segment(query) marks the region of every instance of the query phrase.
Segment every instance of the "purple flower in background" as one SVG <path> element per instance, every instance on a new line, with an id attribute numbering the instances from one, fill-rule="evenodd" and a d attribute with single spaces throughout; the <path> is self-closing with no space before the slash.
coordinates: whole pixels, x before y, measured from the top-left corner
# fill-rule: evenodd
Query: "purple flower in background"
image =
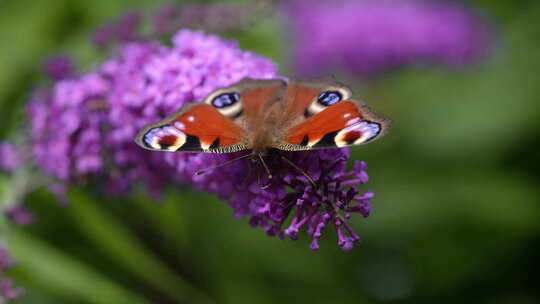
<path id="1" fill-rule="evenodd" d="M 15 262 L 11 256 L 9 254 L 6 248 L 1 244 L 0 245 L 0 273 L 4 273 L 5 271 L 13 266 Z"/>
<path id="2" fill-rule="evenodd" d="M 98 28 L 94 33 L 92 39 L 94 43 L 100 47 L 104 47 L 115 41 L 126 42 L 135 40 L 139 38 L 139 34 L 138 29 L 143 20 L 141 13 L 134 11 L 123 15 L 117 20 L 104 25 Z"/>
<path id="3" fill-rule="evenodd" d="M 14 223 L 20 226 L 25 226 L 33 224 L 35 222 L 35 218 L 33 214 L 23 205 L 25 204 L 16 204 L 12 206 L 11 206 L 4 210 L 4 215 Z"/>
<path id="4" fill-rule="evenodd" d="M 15 170 L 22 162 L 21 156 L 14 145 L 6 142 L 0 142 L 0 170 L 9 172 Z"/>
<path id="5" fill-rule="evenodd" d="M 261 17 L 269 15 L 274 10 L 270 0 L 258 0 L 246 4 L 224 3 L 203 4 L 195 3 L 188 5 L 180 5 L 171 3 L 163 5 L 153 14 L 152 24 L 157 35 L 167 35 L 175 32 L 177 29 L 185 27 L 202 29 L 214 32 L 219 32 L 237 29 L 244 27 Z"/>
<path id="6" fill-rule="evenodd" d="M 286 6 L 287 21 L 291 27 L 292 61 L 298 73 L 305 75 L 318 75 L 342 69 L 353 74 L 367 75 L 406 64 L 421 63 L 463 64 L 477 58 L 486 51 L 489 36 L 487 26 L 458 4 L 412 0 L 397 1 L 385 0 L 359 0 L 323 1 L 319 2 L 296 0 Z"/>
<path id="7" fill-rule="evenodd" d="M 8 302 L 14 300 L 19 297 L 24 293 L 24 289 L 23 289 L 19 287 L 15 287 L 14 284 L 13 280 L 9 279 L 3 279 L 1 280 L 0 281 L 0 300 L 2 300 Z"/>
<path id="8" fill-rule="evenodd" d="M 96 30 L 91 39 L 98 47 L 104 47 L 117 42 L 123 43 L 137 41 L 150 40 L 161 36 L 169 37 L 175 34 L 179 29 L 184 28 L 214 32 L 223 32 L 242 28 L 264 16 L 269 15 L 273 10 L 272 0 L 259 0 L 245 4 L 234 4 L 212 3 L 202 4 L 198 3 L 182 4 L 167 3 L 160 6 L 154 11 L 150 13 L 151 21 L 151 28 L 149 32 L 142 33 L 140 29 L 146 20 L 146 12 L 138 11 L 132 11 L 121 16 L 115 21 L 107 23 Z"/>
<path id="9" fill-rule="evenodd" d="M 13 280 L 5 277 L 5 271 L 12 267 L 15 262 L 9 254 L 4 246 L 0 243 L 0 303 L 8 302 L 17 298 L 25 291 L 21 288 L 14 286 Z"/>
<path id="10" fill-rule="evenodd" d="M 74 70 L 73 63 L 70 57 L 66 56 L 56 56 L 49 58 L 44 62 L 43 67 L 44 72 L 50 77 L 54 80 L 59 80 L 72 77 L 74 76 Z"/>

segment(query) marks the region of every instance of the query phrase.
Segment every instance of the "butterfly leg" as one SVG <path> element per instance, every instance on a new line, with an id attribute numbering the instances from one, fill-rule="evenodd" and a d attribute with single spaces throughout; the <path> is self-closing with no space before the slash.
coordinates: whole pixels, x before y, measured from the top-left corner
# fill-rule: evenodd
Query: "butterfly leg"
<path id="1" fill-rule="evenodd" d="M 197 176 L 200 175 L 205 174 L 214 170 L 220 168 L 227 166 L 234 163 L 238 161 L 252 156 L 251 154 L 247 154 L 229 160 L 207 168 L 198 171 L 193 175 Z"/>
<path id="2" fill-rule="evenodd" d="M 272 176 L 266 163 L 263 158 L 259 153 L 258 155 L 258 159 L 255 158 L 251 161 L 255 164 L 257 164 L 256 173 L 257 171 L 257 178 L 258 186 L 259 184 L 261 190 L 266 190 L 269 186 L 270 188 Z M 264 184 L 263 185 L 264 180 L 261 177 L 261 170 L 259 169 L 264 169 L 267 174 L 267 177 L 268 181 Z"/>
<path id="3" fill-rule="evenodd" d="M 247 162 L 248 169 L 247 173 L 241 184 L 242 186 L 243 187 L 249 186 L 247 184 L 247 183 L 253 172 L 253 169 L 252 162 L 250 161 Z"/>

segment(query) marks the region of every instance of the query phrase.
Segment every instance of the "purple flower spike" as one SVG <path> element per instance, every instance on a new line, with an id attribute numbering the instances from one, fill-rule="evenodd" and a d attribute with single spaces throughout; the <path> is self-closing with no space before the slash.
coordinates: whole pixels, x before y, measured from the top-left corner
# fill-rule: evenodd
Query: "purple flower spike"
<path id="1" fill-rule="evenodd" d="M 113 42 L 123 42 L 134 41 L 139 39 L 138 27 L 143 20 L 141 13 L 137 12 L 130 12 L 120 17 L 117 21 L 106 24 L 98 28 L 94 33 L 92 39 L 95 44 L 100 47 L 104 47 Z"/>
<path id="2" fill-rule="evenodd" d="M 6 248 L 0 244 L 0 273 L 2 273 L 6 271 L 8 269 L 12 267 L 15 263 L 14 259 L 9 254 Z"/>
<path id="3" fill-rule="evenodd" d="M 157 35 L 168 35 L 184 27 L 196 29 L 201 29 L 212 32 L 221 32 L 244 28 L 254 21 L 273 12 L 272 9 L 271 1 L 264 0 L 260 0 L 244 4 L 235 4 L 213 3 L 204 4 L 196 3 L 185 5 L 180 5 L 171 3 L 160 6 L 153 16 L 152 24 Z"/>
<path id="4" fill-rule="evenodd" d="M 406 64 L 423 63 L 439 63 L 451 65 L 467 63 L 484 54 L 488 45 L 489 35 L 487 26 L 458 4 L 443 2 L 416 0 L 393 1 L 389 0 L 357 0 L 323 1 L 317 2 L 301 0 L 296 0 L 286 6 L 286 14 L 295 18 L 288 18 L 292 33 L 292 58 L 298 72 L 305 75 L 319 75 L 334 71 L 340 68 L 357 75 L 368 75 Z"/>
<path id="5" fill-rule="evenodd" d="M 9 279 L 2 279 L 0 282 L 0 300 L 9 301 L 15 300 L 19 297 L 24 293 L 24 289 L 23 289 L 19 287 L 15 287 L 14 284 L 13 280 Z"/>
<path id="6" fill-rule="evenodd" d="M 122 16 L 117 23 L 116 30 L 116 35 L 120 41 L 132 41 L 137 39 L 138 35 L 137 31 L 139 26 L 143 19 L 141 13 L 137 12 L 131 12 Z"/>
<path id="7" fill-rule="evenodd" d="M 14 259 L 10 256 L 5 247 L 0 243 L 0 303 L 6 303 L 19 297 L 24 291 L 22 288 L 14 287 L 14 282 L 10 279 L 5 277 L 5 271 L 12 267 L 15 263 Z"/>
<path id="8" fill-rule="evenodd" d="M 205 190 L 218 193 L 222 198 L 226 199 L 234 210 L 236 216 L 249 216 L 252 227 L 260 227 L 269 235 L 298 239 L 301 231 L 305 231 L 312 239 L 310 248 L 316 251 L 319 247 L 319 240 L 330 222 L 335 226 L 338 237 L 338 244 L 344 250 L 350 250 L 360 239 L 347 222 L 353 212 L 368 216 L 370 200 L 373 195 L 370 191 L 361 195 L 356 187 L 368 181 L 365 163 L 358 163 L 351 172 L 346 172 L 345 165 L 350 155 L 346 148 L 305 152 L 290 152 L 270 151 L 266 161 L 274 178 L 270 180 L 260 178 L 262 168 L 248 162 L 239 163 L 225 170 L 216 170 L 210 173 L 199 187 Z M 207 185 L 214 183 L 221 185 L 216 189 L 208 189 Z"/>
<path id="9" fill-rule="evenodd" d="M 4 211 L 5 216 L 9 219 L 14 223 L 21 226 L 25 226 L 33 224 L 35 222 L 35 218 L 33 214 L 22 204 L 17 204 L 13 206 L 11 206 L 5 210 Z"/>
<path id="10" fill-rule="evenodd" d="M 74 68 L 73 63 L 70 57 L 66 56 L 57 56 L 49 58 L 44 62 L 43 67 L 44 72 L 51 78 L 54 80 L 60 80 L 72 77 L 74 76 Z"/>
<path id="11" fill-rule="evenodd" d="M 161 35 L 165 35 L 170 33 L 180 27 L 181 17 L 182 12 L 180 8 L 176 5 L 171 3 L 166 3 L 158 8 L 155 13 L 152 17 L 152 23 L 156 32 Z"/>
<path id="12" fill-rule="evenodd" d="M 21 157 L 20 157 L 19 153 L 14 145 L 6 142 L 0 142 L 0 170 L 10 172 L 14 170 L 21 165 L 22 161 Z"/>

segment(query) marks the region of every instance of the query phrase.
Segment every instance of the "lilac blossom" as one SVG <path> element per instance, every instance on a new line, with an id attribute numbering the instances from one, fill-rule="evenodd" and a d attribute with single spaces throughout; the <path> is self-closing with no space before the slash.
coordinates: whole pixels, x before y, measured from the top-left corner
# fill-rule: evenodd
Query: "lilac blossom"
<path id="1" fill-rule="evenodd" d="M 291 28 L 292 61 L 298 73 L 305 75 L 320 75 L 340 69 L 359 75 L 368 75 L 406 64 L 421 63 L 438 63 L 451 65 L 467 63 L 485 53 L 489 36 L 486 25 L 460 5 L 443 2 L 416 0 L 393 1 L 389 0 L 346 0 L 317 2 L 301 0 L 296 0 L 286 6 L 287 21 Z"/>

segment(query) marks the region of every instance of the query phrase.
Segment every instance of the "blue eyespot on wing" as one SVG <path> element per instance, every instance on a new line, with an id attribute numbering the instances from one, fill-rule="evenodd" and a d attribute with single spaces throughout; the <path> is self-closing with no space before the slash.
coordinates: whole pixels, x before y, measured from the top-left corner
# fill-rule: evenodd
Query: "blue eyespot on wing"
<path id="1" fill-rule="evenodd" d="M 337 148 L 368 143 L 384 135 L 389 126 L 389 120 L 380 118 L 376 116 L 364 105 L 358 102 L 350 100 L 344 100 L 327 107 L 321 111 L 288 130 L 283 140 L 274 147 L 283 150 L 291 150 L 289 151 L 329 148 Z"/>
<path id="2" fill-rule="evenodd" d="M 318 97 L 317 101 L 322 105 L 327 107 L 332 105 L 342 100 L 343 98 L 342 94 L 340 92 L 336 91 L 326 91 L 321 93 Z"/>

